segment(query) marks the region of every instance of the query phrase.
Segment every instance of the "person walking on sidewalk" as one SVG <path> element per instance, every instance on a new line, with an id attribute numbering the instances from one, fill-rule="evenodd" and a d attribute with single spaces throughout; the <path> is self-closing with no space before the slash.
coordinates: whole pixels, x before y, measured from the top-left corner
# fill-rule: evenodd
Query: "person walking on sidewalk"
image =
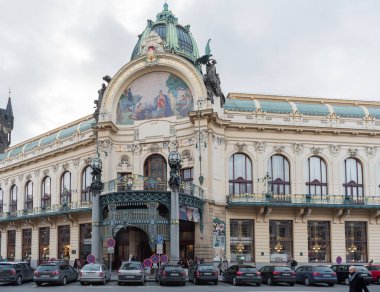
<path id="1" fill-rule="evenodd" d="M 349 266 L 349 292 L 369 292 L 363 277 L 358 272 L 356 267 L 355 266 L 351 266 L 350 268 Z"/>

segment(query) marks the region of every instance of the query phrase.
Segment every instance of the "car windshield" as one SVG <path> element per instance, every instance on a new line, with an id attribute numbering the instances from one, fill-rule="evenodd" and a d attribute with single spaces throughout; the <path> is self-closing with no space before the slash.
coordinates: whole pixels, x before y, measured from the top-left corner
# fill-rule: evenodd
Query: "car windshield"
<path id="1" fill-rule="evenodd" d="M 275 271 L 287 271 L 291 272 L 292 271 L 289 267 L 277 266 L 279 267 L 275 267 Z"/>
<path id="2" fill-rule="evenodd" d="M 315 267 L 315 272 L 324 273 L 332 273 L 333 271 L 331 268 L 327 267 Z"/>
<path id="3" fill-rule="evenodd" d="M 123 270 L 140 270 L 140 264 L 136 263 L 125 263 L 122 267 Z"/>
<path id="4" fill-rule="evenodd" d="M 0 263 L 0 270 L 8 270 L 12 269 L 12 264 L 8 264 Z"/>
<path id="5" fill-rule="evenodd" d="M 182 267 L 180 266 L 165 266 L 165 271 L 172 271 L 177 270 L 175 271 L 182 270 Z"/>
<path id="6" fill-rule="evenodd" d="M 200 265 L 199 267 L 198 265 L 198 270 L 201 271 L 209 270 L 213 271 L 214 269 L 213 265 Z"/>
<path id="7" fill-rule="evenodd" d="M 244 272 L 255 272 L 258 270 L 254 267 L 246 266 L 241 266 L 240 268 L 239 266 L 239 271 Z"/>
<path id="8" fill-rule="evenodd" d="M 100 265 L 85 265 L 82 269 L 82 271 L 100 271 Z"/>
<path id="9" fill-rule="evenodd" d="M 50 271 L 54 270 L 58 270 L 58 267 L 55 265 L 41 265 L 36 269 L 39 270 Z"/>

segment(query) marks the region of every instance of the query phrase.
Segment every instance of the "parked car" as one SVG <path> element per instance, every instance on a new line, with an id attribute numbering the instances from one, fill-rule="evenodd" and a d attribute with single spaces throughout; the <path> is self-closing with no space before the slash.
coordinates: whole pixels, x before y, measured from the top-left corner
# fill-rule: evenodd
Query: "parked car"
<path id="1" fill-rule="evenodd" d="M 80 281 L 81 285 L 92 283 L 102 283 L 104 286 L 108 280 L 109 282 L 111 278 L 111 273 L 104 264 L 94 263 L 90 263 L 92 264 L 86 264 L 81 270 L 79 274 L 80 276 Z"/>
<path id="2" fill-rule="evenodd" d="M 73 282 L 79 280 L 79 275 L 77 271 L 65 262 L 61 261 L 55 262 L 49 262 L 39 265 L 37 269 L 35 270 L 33 279 L 38 287 L 44 283 L 57 283 L 65 286 L 69 282 Z"/>
<path id="3" fill-rule="evenodd" d="M 265 266 L 260 269 L 260 272 L 262 277 L 262 281 L 268 284 L 269 285 L 273 285 L 279 283 L 286 283 L 290 285 L 290 286 L 294 286 L 296 281 L 296 275 L 294 271 L 290 268 L 287 266 L 277 266 L 272 265 L 268 266 Z"/>
<path id="4" fill-rule="evenodd" d="M 218 285 L 218 278 L 219 272 L 215 269 L 213 264 L 211 263 L 203 263 L 205 264 L 200 264 L 192 266 L 189 271 L 189 282 L 193 282 L 195 286 L 196 285 L 202 282 L 206 283 L 207 282 L 211 282 L 215 284 L 216 285 Z"/>
<path id="5" fill-rule="evenodd" d="M 337 283 L 337 275 L 330 267 L 326 266 L 319 266 L 306 265 L 304 266 L 300 266 L 300 267 L 296 269 L 295 274 L 296 272 L 296 282 L 303 283 L 307 286 L 317 283 L 325 283 L 329 285 L 330 286 L 335 286 L 333 285 Z"/>
<path id="6" fill-rule="evenodd" d="M 170 283 L 177 283 L 184 286 L 186 283 L 186 273 L 184 269 L 183 269 L 181 265 L 174 265 L 164 264 L 166 265 L 162 265 L 158 271 L 157 276 L 157 280 L 160 285 L 162 285 Z"/>
<path id="7" fill-rule="evenodd" d="M 118 271 L 118 285 L 121 285 L 125 283 L 133 283 L 131 282 L 137 283 L 141 283 L 143 286 L 145 282 L 146 281 L 144 268 L 141 262 L 135 261 L 129 261 L 127 262 L 123 262 L 120 267 Z"/>
<path id="8" fill-rule="evenodd" d="M 223 273 L 223 278 L 225 283 L 231 283 L 235 286 L 241 284 L 249 284 L 253 283 L 257 285 L 255 286 L 260 286 L 262 282 L 262 279 L 261 274 L 256 267 L 249 265 L 234 265 L 230 267 Z"/>
<path id="9" fill-rule="evenodd" d="M 349 283 L 349 267 L 351 266 L 355 266 L 361 274 L 365 281 L 368 286 L 372 281 L 372 276 L 370 272 L 362 265 L 340 264 L 342 265 L 335 265 L 331 266 L 332 270 L 336 272 L 337 276 L 337 283 L 345 283 L 347 286 Z"/>
<path id="10" fill-rule="evenodd" d="M 367 270 L 371 273 L 372 277 L 372 281 L 377 283 L 380 284 L 380 265 L 366 265 Z"/>
<path id="11" fill-rule="evenodd" d="M 12 283 L 17 285 L 21 285 L 24 282 L 33 280 L 33 276 L 34 270 L 28 263 L 22 262 L 0 262 L 0 282 Z"/>

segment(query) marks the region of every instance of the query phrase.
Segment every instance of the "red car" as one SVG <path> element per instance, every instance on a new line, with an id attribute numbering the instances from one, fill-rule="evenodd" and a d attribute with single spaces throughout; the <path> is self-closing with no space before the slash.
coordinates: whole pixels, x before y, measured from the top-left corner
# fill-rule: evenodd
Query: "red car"
<path id="1" fill-rule="evenodd" d="M 373 282 L 376 282 L 380 284 L 380 265 L 367 265 L 365 266 L 371 274 L 372 276 Z"/>

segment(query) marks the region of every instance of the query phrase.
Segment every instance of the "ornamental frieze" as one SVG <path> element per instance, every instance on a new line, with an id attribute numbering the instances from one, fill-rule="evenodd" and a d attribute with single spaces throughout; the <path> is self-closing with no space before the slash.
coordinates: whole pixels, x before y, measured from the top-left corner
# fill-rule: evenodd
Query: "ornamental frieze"
<path id="1" fill-rule="evenodd" d="M 243 143 L 236 143 L 235 146 L 238 152 L 244 152 L 247 148 L 247 144 Z"/>
<path id="2" fill-rule="evenodd" d="M 340 150 L 340 146 L 339 145 L 335 145 L 331 144 L 329 147 L 331 153 L 335 155 L 336 155 L 338 154 Z"/>
<path id="3" fill-rule="evenodd" d="M 356 157 L 358 154 L 359 150 L 356 148 L 349 148 L 347 151 L 349 156 L 352 157 Z"/>
<path id="4" fill-rule="evenodd" d="M 303 145 L 301 144 L 293 144 L 293 152 L 296 154 L 301 154 L 303 151 Z"/>
<path id="5" fill-rule="evenodd" d="M 313 155 L 318 155 L 322 153 L 323 149 L 320 147 L 313 146 L 310 150 Z"/>
<path id="6" fill-rule="evenodd" d="M 372 157 L 374 157 L 376 152 L 376 148 L 374 147 L 367 146 L 365 150 L 367 155 L 367 156 Z"/>
<path id="7" fill-rule="evenodd" d="M 283 153 L 285 150 L 285 146 L 281 145 L 277 145 L 273 146 L 273 151 L 277 153 Z"/>
<path id="8" fill-rule="evenodd" d="M 260 152 L 264 152 L 265 150 L 265 146 L 266 146 L 265 142 L 256 142 L 255 146 L 256 150 L 256 151 Z"/>

